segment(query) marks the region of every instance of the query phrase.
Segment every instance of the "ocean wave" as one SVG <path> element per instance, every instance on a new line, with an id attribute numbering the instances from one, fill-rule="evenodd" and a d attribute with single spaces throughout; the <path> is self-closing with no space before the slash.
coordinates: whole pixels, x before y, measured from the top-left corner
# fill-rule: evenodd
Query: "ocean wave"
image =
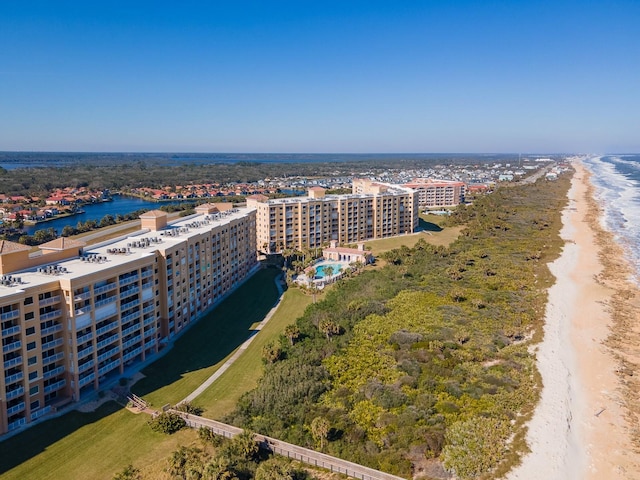
<path id="1" fill-rule="evenodd" d="M 591 179 L 595 189 L 594 196 L 602 210 L 601 222 L 603 227 L 612 233 L 615 239 L 624 249 L 630 262 L 634 269 L 633 276 L 636 283 L 640 283 L 640 157 L 636 156 L 602 156 L 600 157 L 590 157 L 585 160 L 584 164 L 592 174 Z"/>

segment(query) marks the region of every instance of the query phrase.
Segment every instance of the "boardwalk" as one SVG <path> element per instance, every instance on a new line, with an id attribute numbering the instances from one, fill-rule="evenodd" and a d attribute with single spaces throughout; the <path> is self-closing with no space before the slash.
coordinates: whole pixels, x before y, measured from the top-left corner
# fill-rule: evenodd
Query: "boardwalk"
<path id="1" fill-rule="evenodd" d="M 350 462 L 305 448 L 301 447 L 259 434 L 255 434 L 255 438 L 261 447 L 274 453 L 320 468 L 339 473 L 362 480 L 404 480 L 403 478 Z M 213 420 L 175 410 L 170 411 L 184 418 L 190 428 L 206 428 L 218 435 L 231 438 L 243 431 L 242 429 Z"/>

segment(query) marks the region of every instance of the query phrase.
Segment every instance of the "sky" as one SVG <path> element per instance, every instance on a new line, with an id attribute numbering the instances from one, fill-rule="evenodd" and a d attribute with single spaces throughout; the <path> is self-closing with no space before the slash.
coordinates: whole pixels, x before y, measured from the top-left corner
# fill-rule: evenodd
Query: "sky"
<path id="1" fill-rule="evenodd" d="M 70 151 L 330 153 L 550 152 L 565 153 L 640 153 L 640 2 L 636 0 L 526 1 L 335 0 L 259 1 L 60 1 L 1 0 L 0 5 L 0 151 Z"/>

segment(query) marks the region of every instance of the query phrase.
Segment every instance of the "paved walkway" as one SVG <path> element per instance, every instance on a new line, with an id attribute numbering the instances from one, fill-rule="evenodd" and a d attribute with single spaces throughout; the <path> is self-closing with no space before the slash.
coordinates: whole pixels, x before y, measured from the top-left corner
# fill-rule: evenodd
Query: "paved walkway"
<path id="1" fill-rule="evenodd" d="M 251 343 L 260 330 L 262 329 L 271 318 L 281 303 L 283 296 L 283 289 L 281 283 L 282 276 L 281 275 L 275 278 L 276 286 L 279 292 L 279 297 L 276 303 L 254 330 L 252 330 L 248 338 L 219 369 L 215 372 L 195 390 L 181 401 L 178 404 L 192 401 L 202 393 L 218 379 L 244 352 Z"/>

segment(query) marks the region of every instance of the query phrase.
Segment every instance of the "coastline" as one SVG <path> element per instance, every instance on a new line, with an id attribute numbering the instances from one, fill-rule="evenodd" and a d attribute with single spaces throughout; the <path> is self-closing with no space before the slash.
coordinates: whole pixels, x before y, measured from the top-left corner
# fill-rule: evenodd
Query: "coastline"
<path id="1" fill-rule="evenodd" d="M 589 171 L 581 163 L 574 163 L 575 171 L 568 195 L 569 201 L 562 213 L 561 236 L 566 242 L 561 254 L 549 267 L 557 282 L 550 288 L 545 318 L 543 342 L 532 347 L 543 384 L 540 400 L 528 425 L 527 440 L 531 452 L 523 456 L 521 464 L 505 477 L 509 480 L 540 479 L 640 479 L 640 460 L 638 439 L 639 385 L 636 366 L 640 363 L 638 320 L 639 316 L 638 289 L 628 281 L 630 271 L 624 259 L 624 251 L 615 242 L 612 235 L 602 227 L 599 210 L 589 178 Z"/>

